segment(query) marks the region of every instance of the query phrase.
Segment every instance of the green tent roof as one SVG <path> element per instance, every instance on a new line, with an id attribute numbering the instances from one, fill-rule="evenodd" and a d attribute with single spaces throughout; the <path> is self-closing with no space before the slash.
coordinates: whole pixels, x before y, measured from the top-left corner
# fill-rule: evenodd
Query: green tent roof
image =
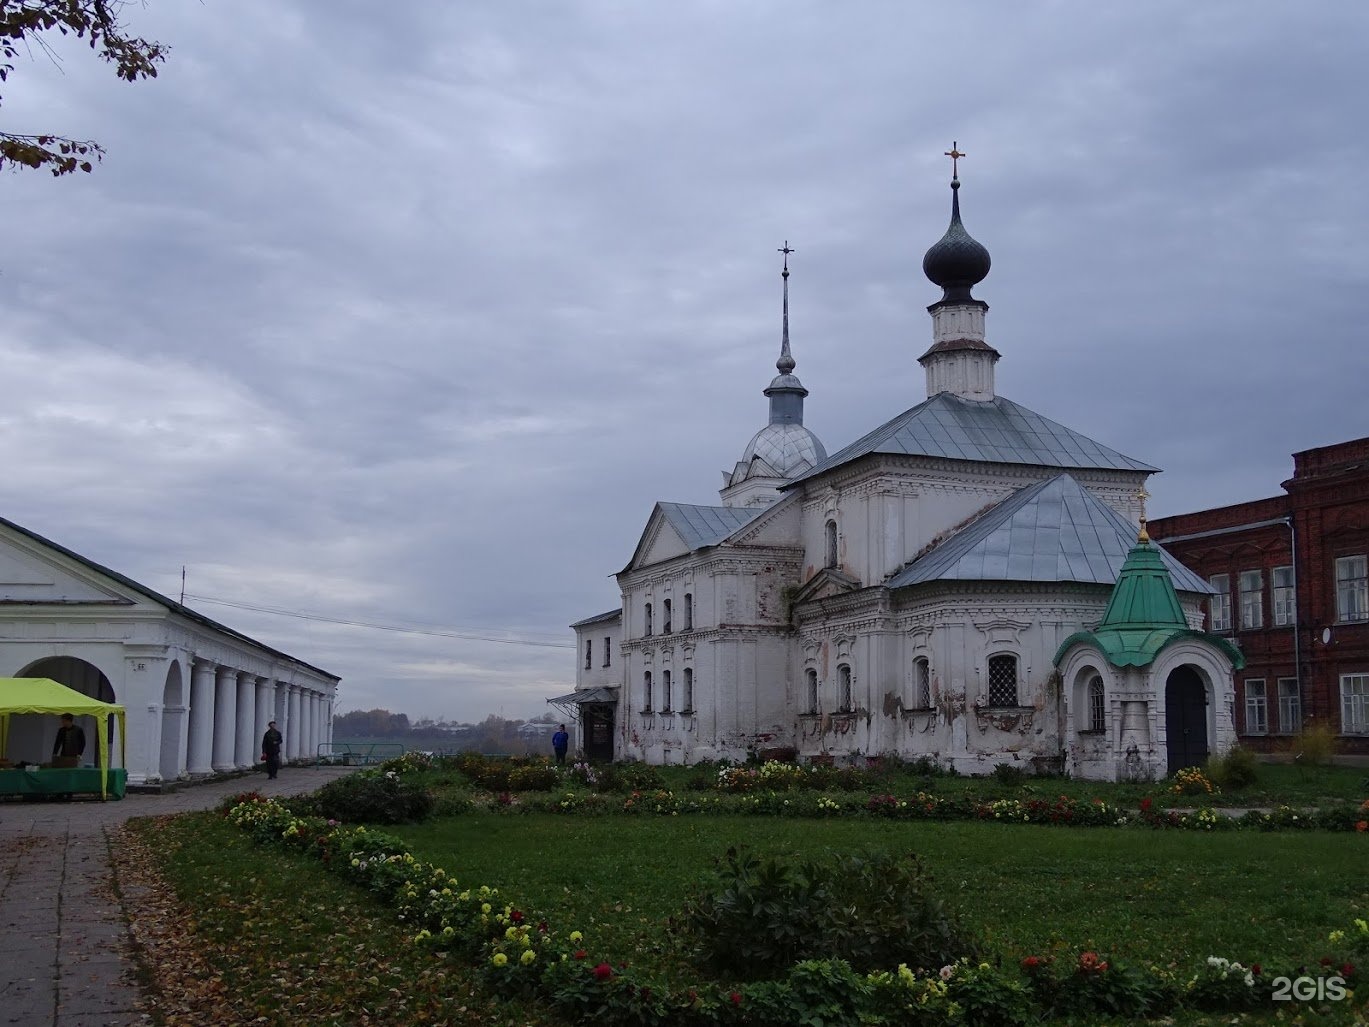
<path id="1" fill-rule="evenodd" d="M 1144 537 L 1129 552 L 1102 618 L 1096 630 L 1077 632 L 1065 640 L 1057 650 L 1053 663 L 1058 666 L 1068 650 L 1077 643 L 1091 643 L 1103 652 L 1109 663 L 1119 667 L 1149 665 L 1166 646 L 1181 638 L 1200 638 L 1224 651 L 1238 670 L 1245 665 L 1243 654 L 1230 640 L 1189 628 L 1169 573 L 1162 560 L 1160 550 Z"/>

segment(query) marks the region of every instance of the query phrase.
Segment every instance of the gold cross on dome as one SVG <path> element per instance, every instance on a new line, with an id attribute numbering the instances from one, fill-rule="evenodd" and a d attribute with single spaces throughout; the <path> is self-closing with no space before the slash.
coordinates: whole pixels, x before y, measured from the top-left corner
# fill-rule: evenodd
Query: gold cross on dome
<path id="1" fill-rule="evenodd" d="M 1140 531 L 1138 537 L 1138 542 L 1149 542 L 1149 537 L 1147 527 L 1147 517 L 1145 507 L 1146 500 L 1151 497 L 1143 483 L 1136 495 L 1140 503 L 1141 509 L 1139 521 L 1140 525 Z"/>
<path id="2" fill-rule="evenodd" d="M 945 151 L 944 155 L 952 158 L 953 164 L 953 178 L 958 178 L 958 159 L 963 158 L 966 154 L 958 150 L 957 142 L 953 141 L 952 151 Z"/>

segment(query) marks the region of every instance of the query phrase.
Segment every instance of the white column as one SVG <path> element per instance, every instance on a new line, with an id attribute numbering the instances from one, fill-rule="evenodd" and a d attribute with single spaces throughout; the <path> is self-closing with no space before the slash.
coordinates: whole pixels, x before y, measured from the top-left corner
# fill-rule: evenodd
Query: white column
<path id="1" fill-rule="evenodd" d="M 234 753 L 234 762 L 239 769 L 248 769 L 257 762 L 252 735 L 255 724 L 255 675 L 247 672 L 239 672 L 237 683 L 237 711 Z"/>
<path id="2" fill-rule="evenodd" d="M 269 678 L 259 677 L 256 680 L 256 690 L 254 738 L 254 759 L 261 755 L 260 744 L 271 720 L 275 720 L 275 706 L 274 689 Z"/>
<path id="3" fill-rule="evenodd" d="M 333 699 L 330 695 L 324 702 L 324 722 L 325 732 L 323 740 L 331 745 L 333 738 Z"/>
<path id="4" fill-rule="evenodd" d="M 216 673 L 213 752 L 212 763 L 214 771 L 222 773 L 233 771 L 236 767 L 234 755 L 236 728 L 237 688 L 237 674 L 231 668 L 219 667 Z"/>
<path id="5" fill-rule="evenodd" d="M 299 687 L 291 684 L 288 688 L 288 704 L 286 745 L 287 759 L 292 760 L 298 758 L 300 750 L 300 692 Z"/>
<path id="6" fill-rule="evenodd" d="M 193 667 L 191 687 L 189 735 L 187 749 L 187 772 L 192 775 L 206 775 L 212 773 L 213 726 L 215 702 L 215 665 L 209 662 L 196 660 Z"/>
<path id="7" fill-rule="evenodd" d="M 306 743 L 301 755 L 306 759 L 314 759 L 317 753 L 318 725 L 316 694 L 311 691 L 303 693 L 306 711 L 304 719 Z"/>

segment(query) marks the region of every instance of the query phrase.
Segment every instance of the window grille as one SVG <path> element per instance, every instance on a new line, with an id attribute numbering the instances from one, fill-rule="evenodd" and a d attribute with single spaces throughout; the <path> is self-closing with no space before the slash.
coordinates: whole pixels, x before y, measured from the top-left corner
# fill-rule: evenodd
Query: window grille
<path id="1" fill-rule="evenodd" d="M 1103 732 L 1106 728 L 1105 688 L 1101 677 L 1095 676 L 1090 683 L 1088 693 L 1088 706 L 1089 730 L 1095 732 Z"/>
<path id="2" fill-rule="evenodd" d="M 932 706 L 930 664 L 926 658 L 918 658 L 915 662 L 915 703 L 917 709 L 930 709 Z"/>
<path id="3" fill-rule="evenodd" d="M 1018 707 L 1017 657 L 1011 655 L 996 655 L 989 658 L 988 702 L 991 707 Z"/>
<path id="4" fill-rule="evenodd" d="M 852 691 L 852 681 L 851 668 L 844 664 L 838 667 L 839 677 L 839 709 L 843 712 L 849 712 L 853 710 Z"/>

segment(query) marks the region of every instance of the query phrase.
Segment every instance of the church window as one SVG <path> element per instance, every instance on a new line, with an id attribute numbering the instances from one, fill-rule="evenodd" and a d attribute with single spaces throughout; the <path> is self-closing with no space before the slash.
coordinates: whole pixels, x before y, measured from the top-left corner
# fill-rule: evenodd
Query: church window
<path id="1" fill-rule="evenodd" d="M 1019 705 L 1018 700 L 1017 657 L 1008 653 L 989 657 L 988 692 L 988 705 L 992 707 L 1015 707 Z"/>
<path id="2" fill-rule="evenodd" d="M 926 657 L 920 657 L 914 661 L 914 682 L 915 686 L 914 705 L 916 709 L 928 709 L 932 708 L 930 663 Z"/>
<path id="3" fill-rule="evenodd" d="M 603 639 L 603 667 L 609 667 L 611 663 L 611 640 L 608 636 Z"/>
<path id="4" fill-rule="evenodd" d="M 1295 583 L 1291 566 L 1275 567 L 1272 572 L 1273 612 L 1273 621 L 1276 626 L 1288 626 L 1294 623 L 1296 615 Z"/>
<path id="5" fill-rule="evenodd" d="M 692 668 L 686 667 L 683 671 L 683 698 L 682 712 L 689 713 L 694 711 L 694 672 Z"/>
<path id="6" fill-rule="evenodd" d="M 1104 683 L 1100 676 L 1096 676 L 1090 681 L 1088 693 L 1088 715 L 1089 731 L 1102 733 L 1106 728 L 1106 715 Z"/>
<path id="7" fill-rule="evenodd" d="M 810 714 L 817 714 L 819 704 L 819 689 L 816 669 L 810 668 L 806 670 L 805 679 L 806 688 L 805 711 Z"/>
<path id="8" fill-rule="evenodd" d="M 652 708 L 652 672 L 646 671 L 643 676 L 643 693 L 642 712 L 651 712 Z"/>
<path id="9" fill-rule="evenodd" d="M 671 712 L 672 706 L 672 674 L 670 670 L 664 670 L 662 674 L 661 707 L 661 712 Z"/>
<path id="10" fill-rule="evenodd" d="M 1369 733 L 1369 674 L 1350 674 L 1341 676 L 1342 721 L 1340 730 L 1345 734 L 1362 734 Z"/>
<path id="11" fill-rule="evenodd" d="M 644 632 L 645 636 L 651 636 L 653 633 L 653 610 L 651 602 L 646 602 L 644 609 Z"/>
<path id="12" fill-rule="evenodd" d="M 837 525 L 835 520 L 828 520 L 826 524 L 826 558 L 825 567 L 834 568 L 838 566 L 838 540 Z"/>
<path id="13" fill-rule="evenodd" d="M 1230 576 L 1225 574 L 1211 576 L 1209 583 L 1217 593 L 1209 597 L 1209 631 L 1216 633 L 1229 632 L 1232 626 L 1231 619 Z"/>
<path id="14" fill-rule="evenodd" d="M 1279 723 L 1281 732 L 1291 734 L 1298 732 L 1301 727 L 1301 708 L 1298 679 L 1294 678 L 1280 678 L 1278 683 Z"/>
<path id="15" fill-rule="evenodd" d="M 1268 727 L 1266 684 L 1264 679 L 1246 679 L 1245 684 L 1245 729 L 1247 734 L 1256 735 L 1267 734 Z"/>
<path id="16" fill-rule="evenodd" d="M 1369 618 L 1369 566 L 1364 555 L 1340 558 L 1336 560 L 1337 614 L 1338 621 L 1363 621 Z"/>
<path id="17" fill-rule="evenodd" d="M 1263 626 L 1262 606 L 1263 594 L 1263 575 L 1261 570 L 1241 571 L 1239 578 L 1241 625 L 1242 629 L 1257 629 Z"/>
<path id="18" fill-rule="evenodd" d="M 844 712 L 851 712 L 853 708 L 852 693 L 852 680 L 851 669 L 849 665 L 843 664 L 838 667 L 839 689 L 839 711 Z"/>
<path id="19" fill-rule="evenodd" d="M 585 670 L 591 669 L 592 663 L 592 640 L 586 640 L 585 659 Z"/>
<path id="20" fill-rule="evenodd" d="M 668 598 L 663 601 L 662 632 L 665 634 L 670 634 L 672 630 L 672 600 Z"/>
<path id="21" fill-rule="evenodd" d="M 692 593 L 685 593 L 684 597 L 683 620 L 683 630 L 689 631 L 693 629 L 693 598 Z"/>

